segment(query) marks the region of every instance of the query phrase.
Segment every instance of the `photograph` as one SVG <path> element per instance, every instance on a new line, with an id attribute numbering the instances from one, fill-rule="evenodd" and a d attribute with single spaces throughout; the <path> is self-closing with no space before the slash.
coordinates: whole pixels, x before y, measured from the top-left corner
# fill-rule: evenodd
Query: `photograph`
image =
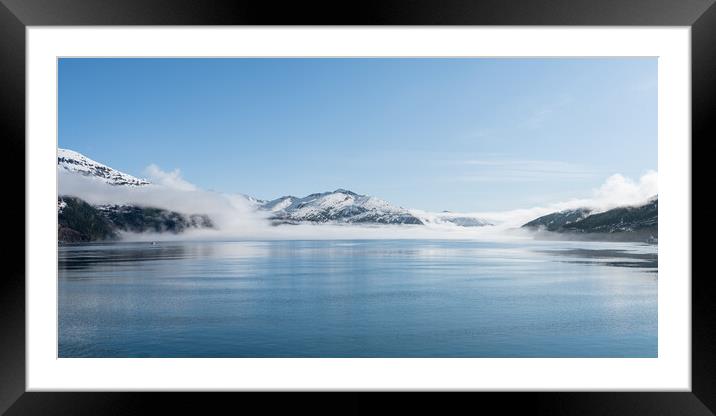
<path id="1" fill-rule="evenodd" d="M 57 62 L 57 352 L 59 358 L 658 358 L 658 57 L 453 57 L 58 57 Z"/>

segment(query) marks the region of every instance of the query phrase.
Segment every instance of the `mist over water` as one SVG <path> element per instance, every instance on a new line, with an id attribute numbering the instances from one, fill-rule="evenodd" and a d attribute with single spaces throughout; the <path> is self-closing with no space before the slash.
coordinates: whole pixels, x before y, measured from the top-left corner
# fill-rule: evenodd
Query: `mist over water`
<path id="1" fill-rule="evenodd" d="M 122 234 L 123 242 L 59 246 L 59 357 L 655 357 L 657 353 L 657 249 L 655 245 L 573 241 L 536 241 L 533 233 L 519 228 L 525 222 L 556 210 L 588 206 L 597 210 L 650 197 L 656 186 L 656 174 L 645 175 L 638 183 L 614 176 L 589 199 L 577 199 L 548 206 L 500 212 L 466 214 L 491 221 L 492 226 L 466 227 L 434 222 L 418 225 L 304 224 L 272 226 L 268 213 L 244 196 L 203 190 L 183 180 L 178 171 L 164 172 L 153 166 L 151 186 L 111 186 L 99 180 L 60 171 L 60 195 L 78 196 L 91 204 L 129 204 L 161 208 L 187 214 L 207 214 L 213 221 L 215 229 L 192 229 L 180 234 Z M 440 214 L 414 210 L 410 211 L 424 219 Z"/>
<path id="2" fill-rule="evenodd" d="M 463 227 L 452 224 L 426 224 L 421 226 L 407 225 L 310 224 L 272 226 L 269 217 L 271 213 L 257 209 L 244 195 L 221 193 L 203 190 L 181 178 L 179 171 L 165 172 L 153 164 L 147 170 L 153 183 L 142 187 L 113 186 L 94 178 L 82 176 L 59 169 L 59 194 L 79 197 L 92 204 L 129 204 L 161 208 L 187 214 L 207 214 L 212 220 L 216 229 L 190 229 L 180 235 L 164 234 L 123 234 L 124 241 L 153 241 L 190 240 L 217 241 L 271 239 L 468 239 L 499 241 L 524 239 L 534 237 L 528 231 L 520 230 L 520 226 L 540 216 L 560 210 L 588 207 L 598 212 L 618 206 L 641 204 L 657 193 L 657 172 L 647 172 L 637 182 L 617 174 L 609 177 L 601 187 L 593 190 L 591 198 L 577 198 L 544 206 L 495 212 L 471 212 L 463 215 L 487 220 L 492 226 L 472 227 Z M 423 218 L 432 218 L 439 214 L 411 208 L 412 213 Z"/>
<path id="3" fill-rule="evenodd" d="M 656 182 L 655 174 L 646 175 L 639 183 L 613 177 L 589 199 L 577 199 L 544 207 L 470 215 L 489 220 L 495 225 L 465 228 L 451 224 L 402 225 L 310 224 L 272 226 L 268 212 L 258 210 L 246 196 L 201 190 L 182 179 L 178 172 L 163 172 L 155 166 L 153 184 L 139 187 L 112 186 L 95 179 L 60 172 L 60 194 L 78 196 L 92 204 L 130 204 L 162 208 L 186 214 L 207 214 L 214 222 L 216 229 L 193 229 L 180 234 L 123 234 L 123 242 L 60 246 L 59 253 L 59 352 L 61 357 L 655 357 L 657 353 L 657 249 L 655 245 L 573 241 L 536 241 L 533 234 L 518 227 L 525 222 L 556 210 L 588 206 L 598 209 L 650 197 Z M 412 210 L 424 217 L 438 214 Z"/>

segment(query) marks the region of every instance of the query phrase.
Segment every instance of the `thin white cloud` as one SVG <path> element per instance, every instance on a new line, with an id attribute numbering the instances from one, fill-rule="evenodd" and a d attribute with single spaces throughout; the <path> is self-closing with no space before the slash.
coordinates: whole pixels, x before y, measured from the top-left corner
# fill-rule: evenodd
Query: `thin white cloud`
<path id="1" fill-rule="evenodd" d="M 602 186 L 594 191 L 594 200 L 605 206 L 624 205 L 632 205 L 640 203 L 658 193 L 658 173 L 654 171 L 649 171 L 636 181 L 619 174 L 615 174 L 609 177 Z"/>
<path id="2" fill-rule="evenodd" d="M 647 171 L 637 181 L 619 174 L 610 175 L 602 185 L 592 190 L 589 197 L 572 199 L 535 207 L 496 212 L 478 212 L 469 214 L 495 222 L 504 228 L 517 227 L 538 217 L 557 211 L 580 208 L 587 208 L 599 212 L 622 206 L 637 206 L 645 203 L 651 198 L 658 195 L 658 173 L 654 171 Z"/>
<path id="3" fill-rule="evenodd" d="M 155 164 L 151 164 L 145 169 L 145 173 L 149 178 L 152 183 L 164 186 L 171 189 L 186 191 L 194 191 L 198 189 L 196 186 L 185 180 L 181 177 L 181 173 L 179 169 L 177 169 L 168 172 L 164 171 Z"/>
<path id="4" fill-rule="evenodd" d="M 533 110 L 532 112 L 525 121 L 525 127 L 533 130 L 542 127 L 545 122 L 561 109 L 573 102 L 572 96 L 567 95 L 563 95 L 551 102 L 542 104 L 541 106 Z"/>

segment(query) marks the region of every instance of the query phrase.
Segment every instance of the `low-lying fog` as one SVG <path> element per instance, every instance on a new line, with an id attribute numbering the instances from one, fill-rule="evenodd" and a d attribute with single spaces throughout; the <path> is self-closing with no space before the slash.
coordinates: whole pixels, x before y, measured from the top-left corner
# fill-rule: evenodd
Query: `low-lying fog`
<path id="1" fill-rule="evenodd" d="M 193 229 L 178 235 L 168 234 L 124 234 L 125 240 L 222 240 L 245 239 L 482 239 L 493 240 L 531 238 L 531 234 L 518 227 L 540 216 L 557 211 L 584 207 L 600 211 L 620 206 L 641 204 L 657 193 L 657 172 L 649 171 L 636 181 L 617 174 L 611 176 L 587 198 L 577 198 L 540 207 L 523 208 L 498 212 L 472 212 L 460 214 L 486 220 L 495 225 L 478 227 L 463 227 L 452 224 L 400 225 L 354 225 L 310 224 L 273 226 L 269 220 L 270 213 L 259 210 L 243 195 L 219 193 L 200 189 L 182 178 L 178 170 L 166 172 L 153 164 L 146 169 L 152 185 L 135 187 L 110 185 L 98 179 L 79 175 L 59 169 L 59 194 L 79 197 L 91 204 L 129 204 L 161 208 L 187 214 L 207 214 L 215 224 L 216 229 Z M 428 218 L 439 214 L 412 209 L 418 217 Z"/>

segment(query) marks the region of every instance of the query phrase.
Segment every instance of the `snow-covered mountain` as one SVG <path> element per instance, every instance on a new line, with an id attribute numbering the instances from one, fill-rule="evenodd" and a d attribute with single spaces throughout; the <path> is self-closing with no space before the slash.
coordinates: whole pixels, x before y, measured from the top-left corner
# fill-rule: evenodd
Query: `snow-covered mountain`
<path id="1" fill-rule="evenodd" d="M 322 223 L 376 224 L 441 225 L 451 225 L 463 227 L 477 227 L 491 224 L 484 220 L 470 215 L 446 212 L 434 213 L 408 209 L 393 205 L 384 200 L 374 197 L 360 194 L 344 189 L 338 189 L 334 191 L 312 194 L 304 197 L 284 196 L 270 201 L 260 200 L 248 195 L 240 194 L 232 195 L 244 198 L 254 209 L 265 213 L 273 224 Z M 112 185 L 136 187 L 150 185 L 149 181 L 135 177 L 95 161 L 77 152 L 66 149 L 58 149 L 58 168 L 68 172 L 96 178 Z M 58 205 L 58 210 L 63 210 L 63 206 Z"/>
<path id="2" fill-rule="evenodd" d="M 58 167 L 67 171 L 80 174 L 85 176 L 96 177 L 111 185 L 140 186 L 147 185 L 151 183 L 146 180 L 135 177 L 95 161 L 77 152 L 71 150 L 58 148 Z"/>
<path id="3" fill-rule="evenodd" d="M 361 195 L 345 189 L 338 189 L 331 192 L 316 193 L 301 198 L 293 196 L 286 196 L 266 202 L 259 208 L 271 213 L 270 218 L 275 224 L 307 222 L 321 223 L 326 222 L 349 223 L 405 224 L 423 225 L 423 221 L 406 209 L 394 206 L 383 200 L 371 196 Z"/>

